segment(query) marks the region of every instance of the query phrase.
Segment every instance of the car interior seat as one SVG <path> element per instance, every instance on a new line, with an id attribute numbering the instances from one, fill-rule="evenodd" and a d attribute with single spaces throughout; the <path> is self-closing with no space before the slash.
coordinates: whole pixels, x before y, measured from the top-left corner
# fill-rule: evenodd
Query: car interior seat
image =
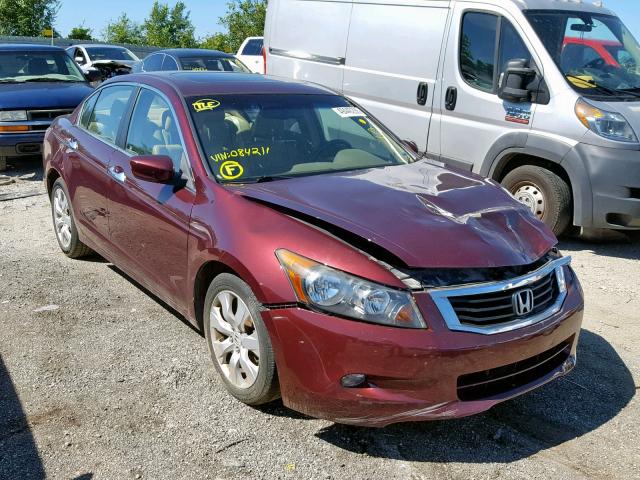
<path id="1" fill-rule="evenodd" d="M 29 60 L 27 66 L 26 70 L 28 75 L 37 76 L 46 75 L 50 73 L 50 69 L 46 59 L 38 57 L 34 57 Z"/>

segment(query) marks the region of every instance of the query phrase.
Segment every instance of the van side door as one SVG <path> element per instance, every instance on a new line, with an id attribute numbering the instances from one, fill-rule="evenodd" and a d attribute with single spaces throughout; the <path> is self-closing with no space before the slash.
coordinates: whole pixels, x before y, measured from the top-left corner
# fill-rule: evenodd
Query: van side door
<path id="1" fill-rule="evenodd" d="M 530 102 L 518 103 L 507 102 L 498 97 L 499 82 L 510 60 L 525 59 L 530 67 L 542 72 L 537 66 L 542 64 L 532 56 L 532 50 L 525 40 L 518 25 L 500 12 L 480 9 L 474 4 L 457 3 L 455 7 L 445 57 L 442 88 L 441 123 L 441 159 L 445 162 L 458 167 L 479 172 L 482 164 L 493 147 L 505 141 L 511 146 L 525 143 L 535 112 L 535 104 Z"/>
<path id="2" fill-rule="evenodd" d="M 414 141 L 421 151 L 426 151 L 440 56 L 449 13 L 448 2 L 425 2 L 429 5 L 389 5 L 366 3 L 354 3 L 351 16 L 343 84 L 343 93 L 357 102 L 373 114 L 401 138 Z"/>

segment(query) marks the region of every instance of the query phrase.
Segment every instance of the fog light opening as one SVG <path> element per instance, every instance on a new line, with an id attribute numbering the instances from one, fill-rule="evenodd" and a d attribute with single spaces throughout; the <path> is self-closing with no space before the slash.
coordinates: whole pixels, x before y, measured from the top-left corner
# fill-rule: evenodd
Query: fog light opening
<path id="1" fill-rule="evenodd" d="M 341 385 L 345 388 L 359 388 L 363 387 L 367 385 L 367 378 L 365 374 L 349 374 L 341 377 Z"/>

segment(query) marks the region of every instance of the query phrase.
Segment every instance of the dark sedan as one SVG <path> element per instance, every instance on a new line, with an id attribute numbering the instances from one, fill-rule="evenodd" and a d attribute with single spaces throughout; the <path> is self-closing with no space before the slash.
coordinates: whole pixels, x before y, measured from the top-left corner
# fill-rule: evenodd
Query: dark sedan
<path id="1" fill-rule="evenodd" d="M 210 71 L 225 72 L 250 73 L 250 69 L 234 56 L 217 50 L 197 49 L 169 49 L 157 51 L 151 54 L 142 61 L 135 64 L 133 68 L 134 73 L 144 72 L 167 71 L 175 71 L 179 70 L 190 71 Z"/>
<path id="2" fill-rule="evenodd" d="M 83 99 L 93 91 L 84 75 L 62 48 L 38 45 L 0 45 L 0 171 L 6 167 L 7 157 L 17 157 L 40 154 L 45 131 L 57 116 L 70 114 Z"/>
<path id="3" fill-rule="evenodd" d="M 250 405 L 265 403 L 281 395 L 286 405 L 307 414 L 345 423 L 380 426 L 395 422 L 458 417 L 478 413 L 566 374 L 574 365 L 583 308 L 582 292 L 569 260 L 554 248 L 557 241 L 549 229 L 494 182 L 414 155 L 376 119 L 345 98 L 321 87 L 255 75 L 176 72 L 119 77 L 106 82 L 70 116 L 56 120 L 47 134 L 44 165 L 56 236 L 63 252 L 73 259 L 96 251 L 179 312 L 205 335 L 214 365 L 231 395 Z"/>

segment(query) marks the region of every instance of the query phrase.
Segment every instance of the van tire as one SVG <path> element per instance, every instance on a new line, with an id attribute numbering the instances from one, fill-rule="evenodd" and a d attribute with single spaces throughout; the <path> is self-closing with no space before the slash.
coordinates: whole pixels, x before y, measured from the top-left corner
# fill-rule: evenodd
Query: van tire
<path id="1" fill-rule="evenodd" d="M 570 187 L 563 179 L 554 173 L 544 168 L 531 165 L 526 165 L 514 169 L 506 175 L 502 181 L 502 185 L 513 195 L 524 193 L 526 200 L 533 200 L 534 204 L 540 203 L 544 208 L 540 211 L 533 213 L 553 231 L 556 236 L 560 236 L 566 231 L 570 224 L 572 216 L 572 199 Z"/>

